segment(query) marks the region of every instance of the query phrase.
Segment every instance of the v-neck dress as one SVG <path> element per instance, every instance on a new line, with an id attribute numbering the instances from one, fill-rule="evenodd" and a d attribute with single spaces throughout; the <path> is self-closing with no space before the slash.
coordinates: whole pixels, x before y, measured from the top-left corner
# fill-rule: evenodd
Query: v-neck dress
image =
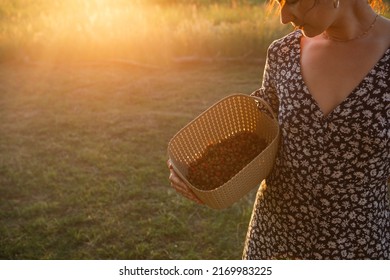
<path id="1" fill-rule="evenodd" d="M 281 141 L 275 165 L 269 177 L 263 181 L 258 191 L 246 239 L 243 255 L 243 259 L 390 259 L 390 215 L 388 191 L 388 181 L 390 177 L 390 47 L 349 96 L 329 114 L 325 116 L 305 85 L 302 75 L 300 60 L 300 39 L 302 35 L 301 31 L 296 31 L 272 43 L 269 49 L 261 88 L 253 93 L 269 102 L 277 114 L 281 131 Z"/>

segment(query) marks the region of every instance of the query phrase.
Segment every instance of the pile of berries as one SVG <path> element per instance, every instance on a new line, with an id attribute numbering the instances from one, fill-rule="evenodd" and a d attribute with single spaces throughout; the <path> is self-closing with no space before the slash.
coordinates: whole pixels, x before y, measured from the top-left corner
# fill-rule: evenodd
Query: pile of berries
<path id="1" fill-rule="evenodd" d="M 243 131 L 232 136 L 217 143 L 210 144 L 206 149 L 203 155 L 196 161 L 191 164 L 188 169 L 188 181 L 194 186 L 202 190 L 212 190 L 224 184 L 254 159 L 261 151 L 265 149 L 267 145 L 265 140 L 260 138 L 256 133 Z"/>

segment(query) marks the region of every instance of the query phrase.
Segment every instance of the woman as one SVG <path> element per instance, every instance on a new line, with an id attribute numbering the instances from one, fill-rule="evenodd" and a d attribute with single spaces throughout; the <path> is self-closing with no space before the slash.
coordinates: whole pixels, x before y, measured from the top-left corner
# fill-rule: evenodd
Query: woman
<path id="1" fill-rule="evenodd" d="M 243 259 L 390 259 L 390 217 L 389 200 L 387 195 L 390 173 L 390 20 L 378 15 L 365 0 L 284 0 L 279 2 L 281 10 L 281 23 L 293 23 L 297 30 L 283 38 L 275 41 L 269 47 L 262 85 L 253 95 L 260 96 L 271 104 L 278 115 L 282 136 L 279 150 L 274 168 L 270 175 L 259 188 L 248 231 L 243 255 Z M 170 179 L 173 187 L 188 198 L 200 202 L 171 169 Z M 375 5 L 381 1 L 369 1 Z"/>

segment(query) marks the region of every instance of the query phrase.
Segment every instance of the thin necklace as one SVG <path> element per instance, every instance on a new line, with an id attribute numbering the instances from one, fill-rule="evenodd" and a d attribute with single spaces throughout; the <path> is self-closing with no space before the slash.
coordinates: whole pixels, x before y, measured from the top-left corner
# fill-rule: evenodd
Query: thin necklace
<path id="1" fill-rule="evenodd" d="M 370 26 L 362 33 L 356 37 L 349 39 L 341 39 L 330 36 L 325 32 L 322 33 L 323 37 L 328 40 L 340 42 L 347 42 L 359 39 L 365 36 L 372 30 L 376 23 L 377 19 L 379 16 L 379 14 L 377 14 L 374 19 Z"/>

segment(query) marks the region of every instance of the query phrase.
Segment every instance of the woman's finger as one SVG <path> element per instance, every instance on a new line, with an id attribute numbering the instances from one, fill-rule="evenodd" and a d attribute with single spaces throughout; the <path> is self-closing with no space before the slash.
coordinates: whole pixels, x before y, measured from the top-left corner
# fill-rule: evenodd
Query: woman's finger
<path id="1" fill-rule="evenodd" d="M 169 179 L 171 183 L 171 186 L 179 193 L 185 197 L 194 201 L 198 203 L 199 204 L 204 204 L 193 192 L 186 184 L 177 174 L 173 169 L 171 162 L 168 159 L 167 164 L 170 170 L 170 174 Z"/>
<path id="2" fill-rule="evenodd" d="M 170 177 L 171 179 L 171 186 L 179 193 L 187 198 L 188 198 L 195 201 L 195 202 L 203 204 L 203 203 L 193 192 L 177 175 L 172 175 L 172 173 Z"/>

